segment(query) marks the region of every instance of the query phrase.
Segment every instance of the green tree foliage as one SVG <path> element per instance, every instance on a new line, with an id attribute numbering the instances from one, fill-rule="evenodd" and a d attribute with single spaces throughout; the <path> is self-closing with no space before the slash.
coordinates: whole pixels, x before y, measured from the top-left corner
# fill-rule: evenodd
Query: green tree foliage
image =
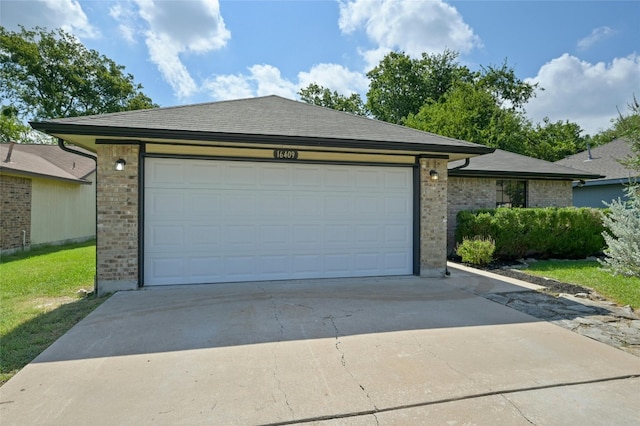
<path id="1" fill-rule="evenodd" d="M 619 112 L 618 117 L 612 121 L 612 125 L 609 129 L 603 130 L 592 137 L 588 138 L 588 142 L 592 147 L 605 144 L 619 138 L 625 138 L 632 142 L 632 148 L 634 147 L 633 140 L 640 140 L 640 103 L 634 95 L 632 101 L 627 104 L 629 112 L 626 116 Z M 640 151 L 636 149 L 636 153 L 640 156 Z"/>
<path id="2" fill-rule="evenodd" d="M 601 261 L 602 266 L 613 273 L 631 277 L 631 276 L 640 277 L 640 186 L 632 185 L 624 189 L 628 198 L 625 202 L 619 199 L 607 205 L 610 211 L 602 220 L 607 230 L 602 233 L 608 248 L 604 251 L 608 257 Z"/>
<path id="3" fill-rule="evenodd" d="M 29 132 L 30 128 L 19 120 L 17 116 L 17 110 L 15 107 L 7 106 L 2 106 L 0 110 L 0 142 L 6 143 L 12 141 L 21 142 Z"/>
<path id="4" fill-rule="evenodd" d="M 367 94 L 367 108 L 376 119 L 393 123 L 401 124 L 408 115 L 417 113 L 424 104 L 437 102 L 450 88 L 456 81 L 466 81 L 471 79 L 471 73 L 466 67 L 459 65 L 457 61 L 458 53 L 446 49 L 444 53 L 431 55 L 423 54 L 421 59 L 413 59 L 404 53 L 392 52 L 386 55 L 376 67 L 367 73 L 370 80 L 369 90 Z"/>
<path id="5" fill-rule="evenodd" d="M 485 67 L 481 67 L 481 71 L 475 75 L 475 82 L 476 86 L 489 92 L 500 107 L 516 110 L 521 109 L 534 95 L 538 84 L 531 84 L 524 82 L 517 77 L 513 68 L 509 67 L 506 60 L 500 67 L 491 66 Z"/>
<path id="6" fill-rule="evenodd" d="M 534 126 L 527 125 L 523 133 L 527 136 L 524 140 L 524 154 L 532 157 L 554 162 L 576 153 L 586 148 L 586 141 L 585 137 L 581 136 L 582 130 L 578 124 L 568 121 L 564 121 L 551 122 L 548 118 L 544 118 L 543 123 L 539 123 Z"/>
<path id="7" fill-rule="evenodd" d="M 302 88 L 298 93 L 303 101 L 307 103 L 350 113 L 363 116 L 367 116 L 367 110 L 359 94 L 353 93 L 348 97 L 340 94 L 336 91 L 331 90 L 315 83 L 313 83 L 305 88 Z"/>
<path id="8" fill-rule="evenodd" d="M 524 153 L 524 147 L 522 143 L 524 136 L 522 131 L 524 119 L 521 114 L 514 110 L 501 108 L 491 93 L 471 83 L 458 83 L 442 97 L 441 102 L 425 104 L 417 115 L 409 115 L 405 121 L 407 126 L 441 135 L 498 148 L 517 153 Z"/>
<path id="9" fill-rule="evenodd" d="M 628 108 L 631 114 L 624 116 L 620 113 L 616 124 L 620 129 L 622 138 L 623 137 L 630 142 L 632 151 L 635 155 L 635 157 L 629 159 L 624 162 L 625 165 L 640 171 L 640 104 L 634 94 L 632 101 L 628 104 Z"/>
<path id="10" fill-rule="evenodd" d="M 22 27 L 20 32 L 11 32 L 0 26 L 0 97 L 9 101 L 11 105 L 17 108 L 19 116 L 40 119 L 86 115 L 156 107 L 150 99 L 141 92 L 142 86 L 135 83 L 132 74 L 124 74 L 124 67 L 94 50 L 88 50 L 74 37 L 61 29 L 50 31 L 37 27 L 33 30 L 28 30 Z"/>

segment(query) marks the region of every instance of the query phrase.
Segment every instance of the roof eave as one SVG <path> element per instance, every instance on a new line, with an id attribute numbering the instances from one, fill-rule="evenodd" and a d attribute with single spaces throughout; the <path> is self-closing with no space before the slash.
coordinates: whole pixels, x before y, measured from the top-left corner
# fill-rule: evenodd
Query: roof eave
<path id="1" fill-rule="evenodd" d="M 76 179 L 54 176 L 46 174 L 15 169 L 0 166 L 0 174 L 4 174 L 10 176 L 24 176 L 34 178 L 42 178 L 52 180 L 61 181 L 69 183 L 79 184 L 84 185 L 91 185 L 93 182 L 82 178 Z"/>
<path id="2" fill-rule="evenodd" d="M 307 146 L 321 146 L 339 148 L 361 148 L 369 149 L 374 148 L 387 150 L 449 153 L 479 155 L 495 152 L 495 148 L 480 145 L 468 146 L 464 145 L 460 146 L 455 145 L 422 143 L 367 140 L 278 135 L 211 132 L 187 131 L 157 129 L 148 129 L 121 127 L 66 124 L 47 122 L 30 122 L 33 128 L 51 135 L 61 134 L 134 139 L 165 139 L 199 141 L 234 142 L 246 142 L 258 144 L 273 144 Z"/>
<path id="3" fill-rule="evenodd" d="M 596 179 L 602 177 L 601 175 L 583 174 L 542 173 L 536 172 L 498 171 L 492 171 L 460 169 L 449 169 L 449 176 L 460 177 L 472 177 L 493 178 L 497 177 L 502 178 L 527 179 L 548 180 L 569 180 L 571 181 L 585 179 Z"/>

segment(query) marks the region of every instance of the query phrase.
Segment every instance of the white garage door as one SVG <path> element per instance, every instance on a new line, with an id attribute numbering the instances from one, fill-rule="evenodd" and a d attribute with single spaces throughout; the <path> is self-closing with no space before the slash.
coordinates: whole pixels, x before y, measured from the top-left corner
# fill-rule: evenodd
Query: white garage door
<path id="1" fill-rule="evenodd" d="M 145 162 L 145 235 L 144 239 L 145 285 L 160 285 L 293 279 L 393 275 L 405 275 L 413 273 L 412 208 L 412 170 L 408 167 L 388 167 L 302 164 L 147 158 Z"/>

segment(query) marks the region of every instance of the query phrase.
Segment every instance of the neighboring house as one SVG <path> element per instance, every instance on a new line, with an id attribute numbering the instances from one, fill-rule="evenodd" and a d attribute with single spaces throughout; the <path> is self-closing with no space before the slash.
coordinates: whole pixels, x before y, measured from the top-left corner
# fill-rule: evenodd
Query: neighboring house
<path id="1" fill-rule="evenodd" d="M 619 161 L 632 157 L 633 153 L 629 142 L 624 139 L 616 139 L 611 142 L 568 157 L 554 163 L 562 166 L 585 170 L 603 176 L 595 179 L 584 179 L 580 182 L 575 182 L 573 186 L 573 205 L 578 206 L 602 208 L 606 206 L 603 202 L 610 203 L 613 199 L 625 198 L 624 187 L 631 182 L 637 182 L 640 177 L 640 172 L 626 167 Z"/>
<path id="2" fill-rule="evenodd" d="M 62 119 L 31 123 L 33 128 L 97 153 L 97 281 L 98 293 L 159 285 L 340 277 L 408 275 L 443 276 L 446 270 L 447 202 L 447 163 L 494 151 L 490 148 L 275 96 L 257 98 Z"/>
<path id="3" fill-rule="evenodd" d="M 64 151 L 56 145 L 28 144 L 0 144 L 0 251 L 5 253 L 28 248 L 35 245 L 61 243 L 86 240 L 95 237 L 96 230 L 95 205 L 96 196 L 95 192 L 96 164 L 94 160 Z"/>
<path id="4" fill-rule="evenodd" d="M 459 211 L 503 207 L 566 207 L 572 205 L 572 183 L 579 180 L 600 178 L 600 174 L 566 167 L 550 162 L 496 149 L 494 153 L 472 158 L 468 162 L 456 161 L 449 163 L 448 204 L 448 249 L 450 254 L 455 248 L 456 215 Z"/>

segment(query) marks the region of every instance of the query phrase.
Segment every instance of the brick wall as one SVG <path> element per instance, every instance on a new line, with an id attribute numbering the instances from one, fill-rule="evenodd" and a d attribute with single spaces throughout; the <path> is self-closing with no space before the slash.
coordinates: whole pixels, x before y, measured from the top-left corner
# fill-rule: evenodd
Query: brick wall
<path id="1" fill-rule="evenodd" d="M 97 284 L 99 293 L 137 288 L 139 271 L 138 246 L 138 214 L 139 210 L 138 195 L 138 157 L 139 147 L 135 145 L 97 145 L 97 184 L 96 189 L 97 209 Z M 125 171 L 116 171 L 114 167 L 115 161 L 121 158 L 126 161 Z"/>
<path id="2" fill-rule="evenodd" d="M 492 208 L 496 208 L 496 179 L 482 178 L 450 177 L 448 185 L 448 210 L 447 247 L 448 253 L 452 253 L 455 248 L 455 242 L 456 216 L 459 211 Z M 572 205 L 572 188 L 571 181 L 541 180 L 527 180 L 527 207 L 566 207 Z"/>
<path id="3" fill-rule="evenodd" d="M 31 234 L 31 214 L 32 184 L 31 179 L 1 175 L 0 182 L 0 251 L 11 251 L 23 248 L 23 241 L 26 242 L 27 249 L 30 244 Z M 26 230 L 26 235 L 22 232 Z"/>
<path id="4" fill-rule="evenodd" d="M 455 230 L 457 225 L 456 218 L 458 212 L 465 210 L 471 210 L 496 207 L 496 179 L 484 178 L 449 177 L 448 188 L 448 202 L 447 253 L 451 253 L 455 248 Z"/>
<path id="5" fill-rule="evenodd" d="M 527 197 L 528 207 L 567 207 L 572 205 L 572 181 L 540 180 L 529 180 L 527 186 Z"/>
<path id="6" fill-rule="evenodd" d="M 447 202 L 447 161 L 438 159 L 420 159 L 420 200 L 421 204 L 420 211 L 420 276 L 433 277 L 443 276 L 446 268 Z M 438 180 L 432 180 L 430 176 L 430 170 L 438 171 Z"/>

